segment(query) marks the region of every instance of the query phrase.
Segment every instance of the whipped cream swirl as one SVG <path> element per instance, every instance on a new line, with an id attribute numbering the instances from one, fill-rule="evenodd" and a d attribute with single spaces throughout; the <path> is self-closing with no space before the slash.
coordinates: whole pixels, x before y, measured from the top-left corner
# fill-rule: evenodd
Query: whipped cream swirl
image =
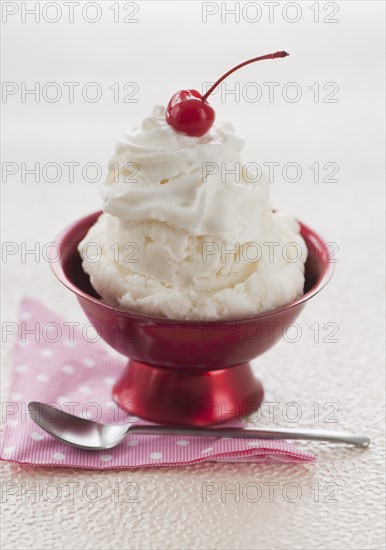
<path id="1" fill-rule="evenodd" d="M 116 153 L 109 163 L 109 174 L 101 189 L 104 211 L 127 222 L 151 220 L 165 222 L 180 229 L 188 231 L 190 235 L 209 235 L 232 242 L 242 242 L 259 239 L 263 232 L 262 224 L 268 205 L 269 183 L 258 174 L 254 166 L 243 165 L 239 156 L 245 142 L 237 137 L 231 124 L 218 124 L 202 137 L 191 137 L 177 132 L 165 122 L 165 108 L 157 106 L 150 117 L 144 120 L 141 127 L 123 135 L 117 145 Z"/>

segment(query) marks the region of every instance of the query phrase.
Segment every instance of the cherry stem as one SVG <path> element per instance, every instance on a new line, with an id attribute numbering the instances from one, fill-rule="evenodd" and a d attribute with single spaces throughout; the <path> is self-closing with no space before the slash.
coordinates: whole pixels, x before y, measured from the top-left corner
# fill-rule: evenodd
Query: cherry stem
<path id="1" fill-rule="evenodd" d="M 208 91 L 201 97 L 204 102 L 208 97 L 221 82 L 230 75 L 234 72 L 243 67 L 254 62 L 267 59 L 283 58 L 289 55 L 286 51 L 280 51 L 270 54 L 269 54 L 251 59 L 240 64 L 230 70 L 226 73 L 214 83 Z"/>

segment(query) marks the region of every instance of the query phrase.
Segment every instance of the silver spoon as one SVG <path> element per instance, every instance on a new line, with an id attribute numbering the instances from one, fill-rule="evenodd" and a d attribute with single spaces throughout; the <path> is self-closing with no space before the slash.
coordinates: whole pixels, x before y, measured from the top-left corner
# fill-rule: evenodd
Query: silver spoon
<path id="1" fill-rule="evenodd" d="M 107 425 L 72 415 L 46 404 L 38 402 L 29 402 L 27 408 L 33 421 L 51 436 L 69 445 L 86 450 L 101 450 L 110 449 L 116 446 L 129 434 L 211 436 L 233 438 L 280 439 L 319 440 L 351 444 L 357 447 L 368 447 L 370 441 L 368 437 L 348 433 L 319 430 L 296 430 L 274 429 L 236 428 L 209 428 L 157 425 L 133 425 L 129 424 Z"/>

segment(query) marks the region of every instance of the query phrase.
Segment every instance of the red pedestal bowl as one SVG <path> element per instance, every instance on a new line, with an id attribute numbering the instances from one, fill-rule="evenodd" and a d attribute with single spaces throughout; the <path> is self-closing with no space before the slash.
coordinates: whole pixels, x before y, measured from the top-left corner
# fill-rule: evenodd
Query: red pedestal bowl
<path id="1" fill-rule="evenodd" d="M 268 313 L 242 319 L 219 321 L 194 321 L 165 319 L 140 314 L 107 304 L 100 298 L 91 285 L 88 276 L 83 271 L 77 246 L 101 213 L 97 212 L 80 219 L 69 227 L 55 240 L 60 249 L 59 260 L 50 264 L 58 279 L 75 294 L 86 315 L 103 339 L 111 346 L 129 359 L 127 370 L 113 388 L 113 397 L 119 405 L 130 413 L 155 422 L 199 426 L 214 424 L 250 414 L 259 407 L 263 399 L 263 389 L 261 383 L 254 377 L 249 361 L 268 350 L 279 339 L 287 325 L 295 320 L 308 300 L 320 291 L 332 275 L 333 267 L 327 244 L 309 228 L 301 223 L 301 232 L 308 249 L 308 257 L 305 268 L 305 286 L 303 296 L 291 303 Z M 57 247 L 54 253 L 57 258 Z"/>

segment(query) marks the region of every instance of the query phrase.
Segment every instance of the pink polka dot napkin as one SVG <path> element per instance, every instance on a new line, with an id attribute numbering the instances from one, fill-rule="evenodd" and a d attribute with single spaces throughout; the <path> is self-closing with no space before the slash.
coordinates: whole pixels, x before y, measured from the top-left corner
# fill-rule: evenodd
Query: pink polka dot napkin
<path id="1" fill-rule="evenodd" d="M 8 330 L 17 341 L 14 349 L 12 380 L 9 399 L 3 405 L 3 434 L 0 452 L 0 459 L 27 464 L 100 469 L 127 468 L 151 466 L 176 466 L 204 461 L 306 463 L 313 461 L 315 456 L 297 449 L 287 441 L 218 438 L 214 437 L 134 435 L 128 437 L 116 448 L 106 451 L 86 451 L 70 447 L 52 438 L 32 422 L 26 409 L 27 402 L 34 400 L 52 404 L 68 412 L 106 423 L 131 422 L 146 424 L 143 420 L 128 415 L 112 401 L 111 388 L 126 366 L 128 360 L 111 350 L 89 330 L 85 333 L 86 321 L 83 327 L 65 321 L 35 300 L 27 299 L 22 302 L 19 323 Z"/>

